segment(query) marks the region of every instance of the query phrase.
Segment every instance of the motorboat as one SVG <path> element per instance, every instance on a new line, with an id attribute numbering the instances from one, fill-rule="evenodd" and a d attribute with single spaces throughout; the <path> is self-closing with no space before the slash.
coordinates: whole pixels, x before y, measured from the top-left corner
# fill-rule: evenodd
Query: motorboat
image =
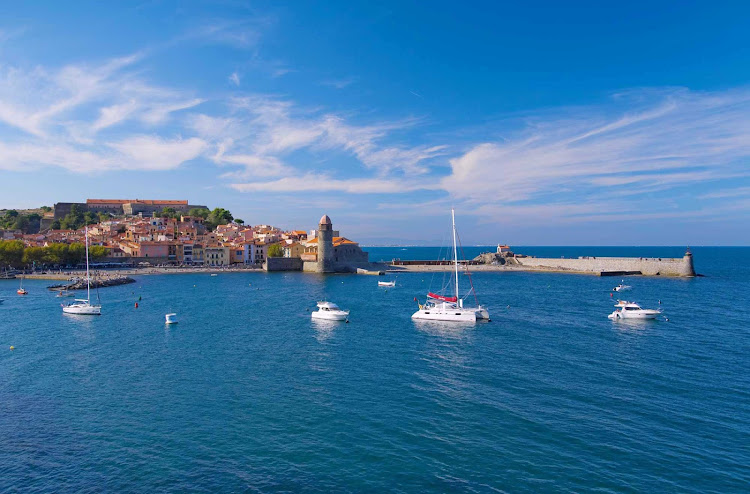
<path id="1" fill-rule="evenodd" d="M 89 252 L 88 231 L 86 227 L 85 233 L 86 265 L 87 297 L 87 299 L 76 299 L 67 305 L 62 306 L 63 313 L 81 315 L 101 315 L 101 305 L 97 305 L 91 304 L 90 295 L 90 284 L 89 257 Z"/>
<path id="2" fill-rule="evenodd" d="M 347 320 L 349 314 L 349 310 L 343 310 L 335 303 L 324 301 L 322 301 L 317 303 L 318 310 L 311 313 L 311 317 L 314 319 L 319 319 L 339 321 Z"/>
<path id="3" fill-rule="evenodd" d="M 641 306 L 634 302 L 624 301 L 618 300 L 618 302 L 615 306 L 616 310 L 607 317 L 613 320 L 626 319 L 632 319 L 647 320 L 654 319 L 661 314 L 661 310 L 647 309 L 643 309 Z"/>
<path id="4" fill-rule="evenodd" d="M 632 289 L 632 286 L 626 285 L 624 284 L 624 280 L 622 280 L 621 284 L 613 288 L 613 291 L 617 292 L 624 291 Z"/>
<path id="5" fill-rule="evenodd" d="M 470 292 L 474 294 L 477 307 L 468 307 L 464 305 L 464 300 L 460 297 L 459 284 L 459 266 L 457 244 L 457 236 L 455 222 L 455 211 L 451 208 L 453 246 L 454 282 L 454 292 L 453 296 L 428 292 L 427 301 L 423 304 L 419 304 L 419 310 L 412 315 L 412 319 L 460 322 L 475 322 L 482 319 L 490 321 L 490 317 L 487 308 L 479 304 L 471 280 L 467 265 L 466 270 L 472 287 Z"/>
<path id="6" fill-rule="evenodd" d="M 395 281 L 378 281 L 378 286 L 381 287 L 395 287 L 396 283 Z"/>
<path id="7" fill-rule="evenodd" d="M 177 318 L 177 314 L 175 313 L 170 313 L 165 315 L 165 324 L 169 325 L 178 323 Z"/>
<path id="8" fill-rule="evenodd" d="M 61 298 L 67 297 L 71 297 L 75 295 L 72 291 L 64 290 L 62 290 L 57 293 L 56 297 Z"/>

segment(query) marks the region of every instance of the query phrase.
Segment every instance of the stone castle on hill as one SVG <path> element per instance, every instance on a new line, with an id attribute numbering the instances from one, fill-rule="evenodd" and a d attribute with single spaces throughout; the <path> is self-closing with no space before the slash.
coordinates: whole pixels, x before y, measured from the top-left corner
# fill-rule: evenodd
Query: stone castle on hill
<path id="1" fill-rule="evenodd" d="M 195 208 L 208 209 L 204 205 L 190 205 L 187 200 L 154 200 L 132 199 L 87 199 L 86 203 L 56 203 L 54 206 L 54 219 L 59 220 L 63 218 L 70 213 L 73 206 L 77 205 L 82 212 L 105 213 L 109 213 L 117 216 L 124 215 L 132 216 L 140 214 L 147 215 L 151 215 L 162 210 L 167 207 L 175 209 L 176 212 L 186 213 L 191 209 Z"/>

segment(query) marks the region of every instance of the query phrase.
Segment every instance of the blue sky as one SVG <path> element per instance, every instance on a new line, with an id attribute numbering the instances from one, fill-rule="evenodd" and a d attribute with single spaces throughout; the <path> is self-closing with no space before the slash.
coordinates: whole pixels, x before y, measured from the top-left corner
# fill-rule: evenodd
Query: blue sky
<path id="1" fill-rule="evenodd" d="M 440 2 L 153 2 L 102 2 L 25 2 L 3 7 L 0 17 L 0 207 L 27 207 L 88 198 L 174 198 L 229 209 L 248 223 L 310 229 L 324 212 L 344 234 L 367 244 L 439 244 L 446 240 L 450 206 L 455 206 L 465 244 L 614 245 L 746 245 L 750 243 L 750 33 L 750 4 L 742 2 L 492 2 L 467 4 Z"/>

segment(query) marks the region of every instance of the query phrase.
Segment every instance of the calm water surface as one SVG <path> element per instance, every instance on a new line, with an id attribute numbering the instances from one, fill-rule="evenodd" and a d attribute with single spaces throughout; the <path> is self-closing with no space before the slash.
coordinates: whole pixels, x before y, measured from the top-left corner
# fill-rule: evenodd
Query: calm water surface
<path id="1" fill-rule="evenodd" d="M 651 308 L 661 305 L 669 321 L 622 324 L 605 318 L 613 310 L 609 289 L 620 280 L 578 275 L 522 273 L 479 273 L 474 276 L 481 302 L 490 307 L 493 322 L 466 326 L 442 323 L 416 324 L 409 318 L 428 288 L 440 288 L 442 274 L 400 274 L 395 289 L 378 289 L 375 277 L 350 275 L 318 276 L 298 273 L 140 276 L 136 284 L 101 290 L 104 316 L 93 318 L 65 316 L 44 281 L 27 281 L 28 297 L 15 296 L 16 281 L 0 281 L 0 407 L 0 491 L 146 492 L 150 491 L 485 492 L 597 491 L 602 492 L 741 492 L 750 486 L 750 248 L 694 249 L 697 269 L 705 279 L 630 278 L 627 296 Z M 680 248 L 525 248 L 520 252 L 556 256 L 596 255 L 681 256 Z M 330 299 L 351 310 L 351 323 L 314 323 L 309 313 L 319 299 Z M 372 259 L 435 257 L 436 250 L 370 249 Z M 166 312 L 178 312 L 181 323 L 168 328 L 162 323 Z"/>

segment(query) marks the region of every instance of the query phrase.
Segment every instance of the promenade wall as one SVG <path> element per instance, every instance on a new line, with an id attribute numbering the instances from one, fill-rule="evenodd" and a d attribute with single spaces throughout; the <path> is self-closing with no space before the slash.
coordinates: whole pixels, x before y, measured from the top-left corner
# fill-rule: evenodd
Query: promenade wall
<path id="1" fill-rule="evenodd" d="M 571 258 L 543 258 L 531 257 L 515 258 L 516 263 L 522 266 L 542 269 L 591 273 L 597 273 L 618 271 L 627 272 L 639 272 L 644 275 L 651 276 L 665 276 L 688 277 L 695 276 L 692 258 L 689 254 L 681 258 L 645 258 L 593 257 Z"/>

